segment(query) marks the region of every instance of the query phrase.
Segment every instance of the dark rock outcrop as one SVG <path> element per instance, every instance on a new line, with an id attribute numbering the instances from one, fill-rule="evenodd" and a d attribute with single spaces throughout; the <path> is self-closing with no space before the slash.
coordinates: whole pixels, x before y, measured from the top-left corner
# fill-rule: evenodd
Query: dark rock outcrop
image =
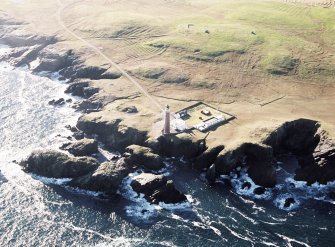
<path id="1" fill-rule="evenodd" d="M 276 172 L 273 163 L 273 157 L 272 148 L 268 146 L 260 144 L 250 143 L 244 143 L 232 150 L 224 150 L 220 153 L 215 162 L 216 167 L 216 171 L 221 175 L 229 175 L 229 173 L 235 170 L 239 166 L 244 166 L 248 167 L 248 174 L 256 184 L 266 187 L 274 187 L 276 184 Z"/>
<path id="2" fill-rule="evenodd" d="M 98 152 L 98 143 L 93 139 L 89 139 L 85 138 L 74 143 L 68 143 L 63 145 L 62 148 L 62 149 L 67 151 L 75 156 L 89 156 Z"/>
<path id="3" fill-rule="evenodd" d="M 163 168 L 164 168 L 164 164 L 162 158 L 158 155 L 154 153 L 152 149 L 149 148 L 136 145 L 131 145 L 126 148 L 126 152 L 130 153 L 130 161 L 133 163 L 141 165 L 148 169 L 153 170 L 159 170 Z"/>
<path id="4" fill-rule="evenodd" d="M 221 145 L 210 149 L 208 149 L 197 157 L 194 162 L 194 168 L 198 170 L 208 169 L 215 161 L 220 152 L 225 148 L 223 147 L 225 146 Z"/>
<path id="5" fill-rule="evenodd" d="M 269 135 L 269 137 L 265 139 L 264 143 L 272 147 L 275 155 L 283 153 L 291 153 L 294 155 L 303 155 L 307 154 L 312 153 L 320 141 L 320 136 L 316 134 L 320 127 L 319 123 L 315 121 L 306 119 L 300 119 L 284 123 L 283 125 Z"/>
<path id="6" fill-rule="evenodd" d="M 283 207 L 285 208 L 289 208 L 292 204 L 296 203 L 295 199 L 291 197 L 286 199 L 284 204 Z"/>
<path id="7" fill-rule="evenodd" d="M 138 193 L 143 193 L 146 199 L 151 202 L 157 204 L 160 202 L 171 203 L 177 203 L 186 201 L 186 197 L 175 188 L 173 181 L 169 180 L 163 175 L 156 175 L 148 173 L 144 173 L 134 177 L 131 185 L 134 190 Z"/>
<path id="8" fill-rule="evenodd" d="M 114 195 L 125 177 L 131 172 L 131 168 L 123 157 L 117 161 L 106 162 L 101 164 L 96 170 L 84 176 L 77 178 L 73 180 L 68 184 L 71 186 L 76 187 L 87 190 L 103 192 L 109 195 Z"/>
<path id="9" fill-rule="evenodd" d="M 265 188 L 263 187 L 258 187 L 254 189 L 253 193 L 257 195 L 261 195 L 265 193 Z"/>
<path id="10" fill-rule="evenodd" d="M 126 126 L 122 124 L 122 119 L 104 120 L 102 117 L 92 118 L 85 115 L 80 117 L 77 124 L 77 128 L 88 134 L 98 134 L 98 140 L 104 143 L 107 148 L 112 148 L 119 151 L 123 151 L 128 146 L 133 144 L 142 145 L 144 144 L 147 137 L 147 133 L 131 127 Z"/>
<path id="11" fill-rule="evenodd" d="M 148 144 L 155 152 L 169 157 L 183 157 L 191 159 L 196 157 L 206 150 L 206 145 L 205 140 L 200 140 L 196 139 L 190 135 L 185 133 L 180 133 L 182 134 L 160 136 L 157 140 L 149 141 Z"/>
<path id="12" fill-rule="evenodd" d="M 49 105 L 60 106 L 64 105 L 66 103 L 64 99 L 65 98 L 61 98 L 56 100 L 54 99 L 49 101 L 48 103 Z"/>
<path id="13" fill-rule="evenodd" d="M 216 180 L 217 176 L 215 164 L 212 164 L 208 169 L 206 173 L 206 178 L 209 184 L 214 184 Z"/>
<path id="14" fill-rule="evenodd" d="M 74 96 L 84 97 L 84 88 L 88 87 L 89 86 L 89 82 L 85 81 L 75 81 L 69 85 L 65 91 L 65 93 L 68 93 L 73 95 Z"/>
<path id="15" fill-rule="evenodd" d="M 272 146 L 276 154 L 287 153 L 291 153 L 297 157 L 300 167 L 296 172 L 295 179 L 297 180 L 306 181 L 309 185 L 318 182 L 324 184 L 330 181 L 335 181 L 335 141 L 331 139 L 327 133 L 323 130 L 318 122 L 306 119 L 299 119 L 297 120 L 285 123 L 269 136 L 264 142 L 267 144 Z"/>
<path id="16" fill-rule="evenodd" d="M 79 63 L 79 56 L 75 54 L 72 50 L 60 51 L 55 48 L 51 46 L 47 46 L 47 47 L 40 51 L 38 55 L 39 59 L 38 65 L 34 68 L 33 69 L 34 72 L 41 72 L 43 71 L 56 72 L 74 65 L 78 63 Z"/>
<path id="17" fill-rule="evenodd" d="M 37 151 L 32 153 L 27 159 L 20 162 L 20 166 L 22 166 L 24 171 L 29 173 L 33 173 L 37 175 L 48 177 L 57 178 L 73 178 L 82 176 L 96 169 L 99 165 L 97 160 L 90 157 L 86 157 L 74 158 L 60 152 L 49 150 L 45 150 L 43 151 Z"/>

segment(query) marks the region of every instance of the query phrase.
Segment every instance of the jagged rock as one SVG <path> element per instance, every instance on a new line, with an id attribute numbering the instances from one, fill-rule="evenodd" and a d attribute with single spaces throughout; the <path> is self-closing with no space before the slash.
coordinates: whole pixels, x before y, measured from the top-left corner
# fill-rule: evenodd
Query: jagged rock
<path id="1" fill-rule="evenodd" d="M 243 183 L 241 188 L 244 190 L 244 189 L 248 189 L 247 190 L 251 188 L 251 183 L 249 182 L 245 182 Z"/>
<path id="2" fill-rule="evenodd" d="M 284 208 L 288 208 L 293 204 L 296 202 L 295 199 L 290 197 L 291 198 L 287 198 L 285 201 L 284 205 L 283 206 Z"/>
<path id="3" fill-rule="evenodd" d="M 274 187 L 276 184 L 276 173 L 273 162 L 273 155 L 272 148 L 268 146 L 260 144 L 250 143 L 244 143 L 234 149 L 230 150 L 224 150 L 220 153 L 215 162 L 217 171 L 220 174 L 227 175 L 234 170 L 239 166 L 247 166 L 249 175 L 256 184 L 261 186 L 268 187 Z"/>
<path id="4" fill-rule="evenodd" d="M 65 102 L 64 98 L 61 98 L 57 100 L 54 99 L 48 102 L 49 105 L 60 106 L 65 104 Z"/>
<path id="5" fill-rule="evenodd" d="M 24 47 L 29 46 L 42 45 L 46 46 L 57 42 L 56 38 L 52 36 L 42 36 L 34 35 L 27 33 L 25 34 L 21 33 L 18 35 L 16 31 L 12 31 L 12 32 L 5 33 L 1 38 L 2 43 L 6 44 L 12 47 Z"/>
<path id="6" fill-rule="evenodd" d="M 98 152 L 98 143 L 93 139 L 86 139 L 86 138 L 73 143 L 69 143 L 62 147 L 62 149 L 67 150 L 67 151 L 75 156 L 89 156 L 93 154 Z"/>
<path id="7" fill-rule="evenodd" d="M 144 173 L 134 177 L 131 185 L 134 190 L 138 193 L 143 193 L 146 199 L 153 203 L 158 204 L 159 202 L 172 203 L 177 203 L 181 202 L 186 201 L 186 196 L 180 193 L 174 186 L 173 181 L 169 180 L 163 175 L 156 175 L 148 173 Z"/>
<path id="8" fill-rule="evenodd" d="M 74 96 L 84 97 L 85 96 L 84 92 L 84 88 L 88 87 L 89 85 L 90 84 L 86 81 L 76 81 L 69 85 L 65 91 L 65 93 L 72 94 Z"/>
<path id="9" fill-rule="evenodd" d="M 90 87 L 86 87 L 83 89 L 83 93 L 85 98 L 89 98 L 100 91 L 99 90 L 98 88 Z"/>
<path id="10" fill-rule="evenodd" d="M 284 123 L 283 125 L 273 132 L 265 139 L 264 143 L 272 147 L 275 155 L 282 153 L 291 153 L 294 155 L 298 155 L 312 153 L 315 148 L 320 140 L 320 137 L 317 132 L 320 126 L 318 122 L 312 120 L 304 119 L 298 119 L 293 121 Z"/>
<path id="11" fill-rule="evenodd" d="M 265 188 L 263 187 L 258 187 L 254 189 L 253 193 L 257 195 L 261 195 L 265 193 Z"/>
<path id="12" fill-rule="evenodd" d="M 217 176 L 216 171 L 215 164 L 212 164 L 208 169 L 206 173 L 206 178 L 209 184 L 214 184 L 216 180 Z"/>
<path id="13" fill-rule="evenodd" d="M 105 144 L 106 148 L 111 148 L 118 151 L 123 151 L 128 146 L 134 144 L 143 145 L 147 137 L 147 133 L 134 128 L 123 125 L 122 119 L 105 120 L 102 116 L 94 117 L 89 114 L 83 116 L 78 119 L 77 128 L 90 135 L 94 134 L 98 134 L 98 140 Z"/>
<path id="14" fill-rule="evenodd" d="M 296 156 L 299 162 L 300 168 L 296 170 L 295 179 L 297 180 L 306 181 L 308 185 L 318 182 L 325 185 L 327 182 L 335 180 L 335 143 L 321 127 L 319 123 L 315 121 L 306 119 L 299 119 L 294 121 L 284 123 L 284 124 L 271 134 L 269 136 L 264 142 L 272 146 L 275 151 L 275 154 L 286 153 L 291 153 Z"/>
<path id="15" fill-rule="evenodd" d="M 130 158 L 131 162 L 141 165 L 148 169 L 153 170 L 159 170 L 163 168 L 164 168 L 164 164 L 162 158 L 158 155 L 154 153 L 152 149 L 145 147 L 144 147 L 137 145 L 131 145 L 126 148 L 126 152 L 130 153 Z"/>
<path id="16" fill-rule="evenodd" d="M 335 200 L 335 191 L 330 191 L 332 192 L 328 192 L 330 193 L 328 195 L 330 199 Z"/>
<path id="17" fill-rule="evenodd" d="M 201 154 L 206 149 L 206 145 L 205 140 L 199 140 L 190 135 L 185 133 L 180 133 L 182 134 L 161 136 L 156 140 L 149 140 L 148 144 L 155 152 L 166 156 L 173 157 L 180 157 L 184 156 L 186 158 L 194 158 Z"/>
<path id="18" fill-rule="evenodd" d="M 120 111 L 128 113 L 137 113 L 138 111 L 138 109 L 134 106 L 130 106 L 128 107 L 124 107 L 120 108 Z"/>
<path id="19" fill-rule="evenodd" d="M 198 170 L 208 169 L 215 161 L 220 152 L 225 148 L 223 147 L 225 146 L 221 145 L 210 149 L 208 149 L 197 157 L 194 162 L 194 168 Z"/>
<path id="20" fill-rule="evenodd" d="M 73 65 L 77 63 L 79 58 L 78 56 L 74 54 L 72 50 L 62 51 L 57 50 L 56 48 L 52 46 L 48 46 L 39 52 L 38 57 L 40 58 L 38 64 L 33 68 L 32 68 L 34 72 L 40 72 L 45 71 L 56 72 Z"/>
<path id="21" fill-rule="evenodd" d="M 101 110 L 102 106 L 103 106 L 101 102 L 99 101 L 83 100 L 83 101 L 76 103 L 72 106 L 72 107 L 78 111 L 83 111 L 87 113 L 91 112 L 95 112 Z"/>
<path id="22" fill-rule="evenodd" d="M 70 157 L 63 153 L 51 150 L 44 150 L 42 151 L 36 151 L 31 154 L 27 159 L 20 162 L 20 166 L 22 166 L 24 171 L 29 173 L 33 173 L 42 176 L 56 178 L 73 178 L 82 176 L 96 169 L 99 165 L 96 159 L 89 157 L 79 157 L 81 158 Z"/>
<path id="23" fill-rule="evenodd" d="M 96 170 L 84 176 L 75 179 L 70 182 L 69 185 L 74 187 L 78 187 L 86 190 L 104 192 L 111 195 L 116 193 L 123 179 L 130 173 L 131 169 L 124 158 L 117 161 L 106 162 L 101 164 Z"/>

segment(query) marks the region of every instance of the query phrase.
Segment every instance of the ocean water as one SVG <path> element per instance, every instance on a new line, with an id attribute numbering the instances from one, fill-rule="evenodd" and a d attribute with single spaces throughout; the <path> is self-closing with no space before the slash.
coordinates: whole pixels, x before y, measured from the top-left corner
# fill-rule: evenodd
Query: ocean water
<path id="1" fill-rule="evenodd" d="M 222 177 L 215 187 L 208 186 L 201 175 L 192 171 L 182 162 L 167 160 L 167 167 L 163 172 L 172 177 L 180 190 L 187 194 L 188 202 L 175 205 L 151 205 L 141 196 L 132 191 L 129 184 L 134 173 L 125 179 L 117 197 L 106 200 L 95 193 L 69 188 L 64 185 L 69 179 L 48 179 L 23 173 L 13 160 L 19 161 L 36 148 L 57 148 L 70 134 L 64 126 L 68 124 L 74 124 L 79 116 L 69 106 L 59 107 L 52 107 L 47 104 L 50 99 L 69 96 L 64 95 L 65 84 L 45 77 L 33 75 L 25 68 L 15 69 L 4 63 L 0 65 L 0 242 L 0 246 L 335 246 L 335 206 L 333 201 L 322 196 L 327 191 L 332 189 L 334 185 L 308 187 L 304 184 L 295 181 L 278 167 L 279 172 L 283 173 L 283 181 L 290 182 L 289 188 L 283 184 L 256 198 L 251 193 L 254 183 L 250 190 L 241 190 L 241 184 L 251 179 L 242 171 L 242 177 L 236 178 L 232 173 L 232 188 L 226 184 L 226 178 Z M 287 196 L 294 196 L 298 203 L 293 207 L 283 211 L 283 202 Z"/>

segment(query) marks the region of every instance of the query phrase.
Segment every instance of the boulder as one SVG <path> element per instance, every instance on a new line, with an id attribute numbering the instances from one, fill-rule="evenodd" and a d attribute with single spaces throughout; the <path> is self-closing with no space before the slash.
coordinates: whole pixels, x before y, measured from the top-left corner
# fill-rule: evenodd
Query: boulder
<path id="1" fill-rule="evenodd" d="M 153 170 L 159 170 L 165 167 L 165 166 L 161 157 L 153 152 L 153 150 L 149 148 L 137 145 L 131 145 L 126 148 L 126 152 L 130 153 L 130 161 L 137 164 L 141 165 L 148 169 Z"/>
<path id="2" fill-rule="evenodd" d="M 62 149 L 67 151 L 75 156 L 89 156 L 93 154 L 98 153 L 98 143 L 93 139 L 89 139 L 85 138 L 83 139 L 73 143 L 68 143 L 64 145 L 63 145 Z"/>
<path id="3" fill-rule="evenodd" d="M 283 207 L 285 208 L 289 208 L 290 206 L 296 202 L 294 198 L 291 197 L 286 199 L 284 204 Z"/>
<path id="4" fill-rule="evenodd" d="M 71 157 L 61 152 L 50 150 L 45 150 L 41 151 L 36 151 L 31 154 L 27 159 L 20 162 L 20 164 L 25 172 L 47 177 L 58 178 L 73 178 L 82 176 L 91 172 L 95 170 L 99 165 L 98 161 L 96 159 L 89 157 L 79 157 L 81 158 Z"/>
<path id="5" fill-rule="evenodd" d="M 76 187 L 87 190 L 103 192 L 109 195 L 115 194 L 123 180 L 131 171 L 131 167 L 129 166 L 124 158 L 115 161 L 107 162 L 103 163 L 94 171 L 84 176 L 77 178 L 73 180 L 68 184 L 71 186 Z"/>
<path id="6" fill-rule="evenodd" d="M 49 105 L 60 106 L 65 104 L 65 102 L 64 98 L 61 98 L 57 100 L 54 99 L 49 101 L 48 103 Z"/>
<path id="7" fill-rule="evenodd" d="M 156 175 L 148 173 L 144 173 L 134 177 L 131 185 L 134 191 L 144 194 L 145 198 L 149 201 L 156 204 L 160 202 L 169 203 L 177 203 L 186 201 L 186 196 L 179 192 L 174 186 L 173 181 L 169 180 L 165 176 L 161 175 Z"/>
<path id="8" fill-rule="evenodd" d="M 249 190 L 251 187 L 251 183 L 249 182 L 244 182 L 241 187 L 241 189 L 245 190 Z"/>
<path id="9" fill-rule="evenodd" d="M 136 113 L 138 112 L 138 108 L 137 110 L 136 106 L 130 106 L 126 107 L 120 107 L 118 110 L 122 112 L 131 113 Z"/>
<path id="10" fill-rule="evenodd" d="M 257 195 L 261 195 L 265 193 L 265 188 L 263 187 L 258 187 L 254 189 L 253 193 Z"/>

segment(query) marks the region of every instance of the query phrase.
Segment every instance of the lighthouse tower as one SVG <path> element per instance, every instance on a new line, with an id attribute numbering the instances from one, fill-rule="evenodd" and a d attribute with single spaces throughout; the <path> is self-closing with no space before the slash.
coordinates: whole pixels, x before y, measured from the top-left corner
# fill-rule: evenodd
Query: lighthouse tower
<path id="1" fill-rule="evenodd" d="M 169 105 L 166 105 L 166 107 L 164 113 L 164 125 L 163 134 L 165 135 L 170 134 L 170 109 Z"/>

